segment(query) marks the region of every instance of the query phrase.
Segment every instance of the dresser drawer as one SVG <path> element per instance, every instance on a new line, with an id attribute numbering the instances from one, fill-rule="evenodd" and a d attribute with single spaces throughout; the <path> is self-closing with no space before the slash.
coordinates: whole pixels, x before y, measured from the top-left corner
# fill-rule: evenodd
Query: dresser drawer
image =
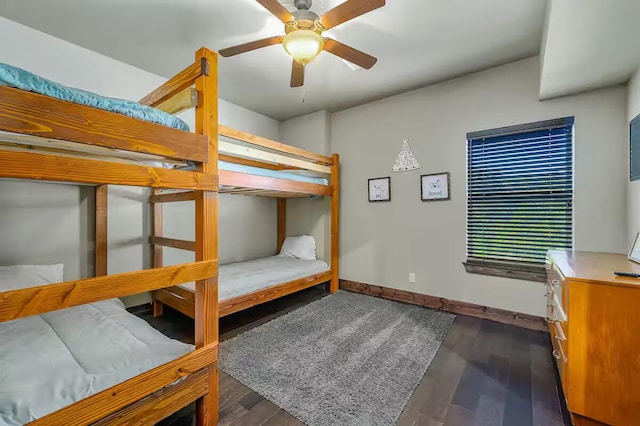
<path id="1" fill-rule="evenodd" d="M 564 302 L 564 294 L 566 283 L 566 279 L 554 263 L 546 263 L 547 275 L 547 320 L 551 322 L 556 321 L 565 323 L 568 319 Z"/>
<path id="2" fill-rule="evenodd" d="M 548 293 L 547 304 L 547 314 L 549 322 L 557 322 L 566 323 L 568 319 L 568 316 L 563 308 L 561 300 L 562 296 L 557 292 L 553 292 Z"/>
<path id="3" fill-rule="evenodd" d="M 566 400 L 569 401 L 568 388 L 567 383 L 568 373 L 567 366 L 568 368 L 567 343 L 566 334 L 563 329 L 561 322 L 554 321 L 549 324 L 551 342 L 552 344 L 552 354 L 555 360 L 561 381 L 562 386 Z"/>
<path id="4" fill-rule="evenodd" d="M 545 267 L 547 271 L 547 283 L 555 287 L 560 286 L 566 279 L 555 263 L 547 263 Z"/>

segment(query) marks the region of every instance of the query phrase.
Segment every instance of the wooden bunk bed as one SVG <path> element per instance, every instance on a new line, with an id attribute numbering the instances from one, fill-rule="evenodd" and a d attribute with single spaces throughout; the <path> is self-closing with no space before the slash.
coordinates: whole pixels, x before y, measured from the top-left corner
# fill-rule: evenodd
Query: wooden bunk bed
<path id="1" fill-rule="evenodd" d="M 95 302 L 159 289 L 190 281 L 197 282 L 194 296 L 195 350 L 183 356 L 37 419 L 30 424 L 38 425 L 131 424 L 153 424 L 195 400 L 197 425 L 213 425 L 217 423 L 218 405 L 217 229 L 218 154 L 215 145 L 208 142 L 217 137 L 217 54 L 203 48 L 196 52 L 195 62 L 139 102 L 148 106 L 171 105 L 183 102 L 184 94 L 197 93 L 195 133 L 178 130 L 118 114 L 6 86 L 0 87 L 0 178 L 21 179 L 96 185 L 96 226 L 95 277 L 43 286 L 0 292 L 0 323 Z M 195 262 L 107 276 L 107 188 L 110 184 L 189 190 L 195 205 Z M 188 162 L 196 167 L 190 171 L 152 167 L 140 161 L 156 160 L 179 163 Z"/>
<path id="2" fill-rule="evenodd" d="M 218 316 L 222 317 L 325 282 L 330 282 L 330 291 L 335 292 L 339 289 L 338 272 L 339 208 L 339 157 L 336 153 L 330 157 L 301 149 L 220 125 L 218 131 L 220 193 L 270 197 L 277 198 L 277 248 L 279 252 L 286 236 L 286 210 L 288 198 L 322 196 L 331 197 L 331 249 L 330 268 L 324 271 L 220 300 L 218 304 Z M 161 202 L 191 200 L 191 192 L 154 194 L 149 200 L 154 206 L 154 220 L 151 240 L 157 266 L 162 265 L 162 246 L 186 250 L 193 250 L 192 242 L 165 238 L 161 235 L 163 227 Z M 164 304 L 192 318 L 195 314 L 195 295 L 192 289 L 184 285 L 160 289 L 154 292 L 154 316 L 162 315 Z M 309 181 L 299 181 L 293 173 L 317 173 L 328 178 Z M 224 162 L 241 167 L 228 167 Z"/>

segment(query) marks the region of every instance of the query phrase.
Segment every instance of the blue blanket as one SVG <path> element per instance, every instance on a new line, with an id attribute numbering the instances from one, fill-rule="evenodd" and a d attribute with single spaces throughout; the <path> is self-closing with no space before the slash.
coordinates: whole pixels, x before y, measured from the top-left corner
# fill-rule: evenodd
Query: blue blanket
<path id="1" fill-rule="evenodd" d="M 222 170 L 238 172 L 255 175 L 303 182 L 324 185 L 328 185 L 328 180 L 324 178 L 320 177 L 300 175 L 293 172 L 279 171 L 255 167 L 223 161 L 219 161 L 219 169 Z"/>
<path id="2" fill-rule="evenodd" d="M 41 77 L 22 69 L 6 64 L 0 63 L 0 85 L 7 86 L 48 96 L 63 100 L 128 116 L 134 118 L 186 131 L 189 131 L 189 127 L 185 122 L 174 116 L 154 108 L 131 101 L 101 96 L 84 90 L 68 87 Z"/>

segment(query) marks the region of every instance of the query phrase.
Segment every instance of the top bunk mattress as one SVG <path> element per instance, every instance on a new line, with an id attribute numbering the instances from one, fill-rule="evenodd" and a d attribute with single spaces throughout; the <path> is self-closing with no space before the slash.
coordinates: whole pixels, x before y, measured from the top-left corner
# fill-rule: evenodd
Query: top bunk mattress
<path id="1" fill-rule="evenodd" d="M 324 185 L 328 185 L 329 183 L 327 179 L 316 176 L 311 176 L 303 174 L 299 174 L 293 171 L 282 171 L 267 169 L 219 160 L 218 166 L 219 164 L 219 170 L 223 170 L 243 173 L 255 175 L 296 181 Z"/>
<path id="2" fill-rule="evenodd" d="M 117 299 L 103 301 L 7 322 L 0 323 L 0 409 L 0 425 L 21 425 L 39 418 L 174 359 L 192 351 L 194 347 L 166 337 L 153 328 L 145 321 L 126 311 L 123 304 Z"/>
<path id="3" fill-rule="evenodd" d="M 306 260 L 275 256 L 242 262 L 238 262 L 219 266 L 218 277 L 218 292 L 220 301 L 239 296 L 297 279 L 327 271 L 329 268 L 327 263 L 321 260 Z M 195 292 L 195 283 L 186 283 L 179 286 Z"/>
<path id="4" fill-rule="evenodd" d="M 185 122 L 174 116 L 157 109 L 131 101 L 101 96 L 94 93 L 66 86 L 39 76 L 22 69 L 0 62 L 0 85 L 7 86 L 36 93 L 66 101 L 124 115 L 149 122 L 189 132 L 189 127 Z"/>

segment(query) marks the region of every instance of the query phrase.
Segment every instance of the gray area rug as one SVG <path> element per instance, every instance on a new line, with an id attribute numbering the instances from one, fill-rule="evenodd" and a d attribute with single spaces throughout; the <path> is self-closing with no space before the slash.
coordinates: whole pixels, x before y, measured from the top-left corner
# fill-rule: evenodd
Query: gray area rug
<path id="1" fill-rule="evenodd" d="M 220 344 L 220 369 L 310 426 L 362 425 L 391 425 L 395 423 L 445 337 L 455 317 L 451 314 L 416 306 L 347 292 L 339 291 Z"/>

